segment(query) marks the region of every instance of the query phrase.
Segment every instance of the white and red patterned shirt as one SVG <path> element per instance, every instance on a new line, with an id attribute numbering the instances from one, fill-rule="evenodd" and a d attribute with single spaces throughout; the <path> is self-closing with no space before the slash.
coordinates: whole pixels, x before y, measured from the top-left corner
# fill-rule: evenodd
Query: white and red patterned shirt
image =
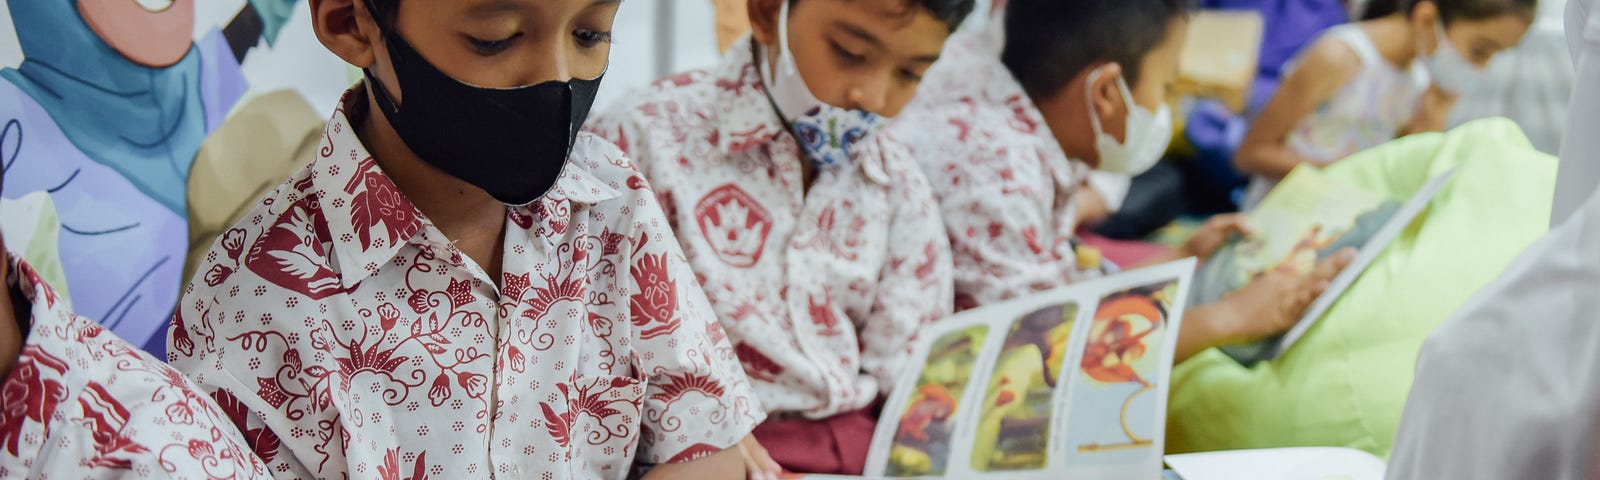
<path id="1" fill-rule="evenodd" d="M 962 92 L 931 101 L 918 101 L 898 117 L 887 131 L 913 146 L 924 173 L 937 195 L 953 251 L 956 302 L 963 307 L 993 303 L 1035 291 L 1054 288 L 1098 274 L 1098 263 L 1080 266 L 1073 241 L 1077 225 L 1073 197 L 1092 172 L 1086 164 L 1067 157 L 1036 106 L 997 56 L 970 54 L 941 59 L 939 68 L 962 73 L 962 77 L 941 84 Z"/>
<path id="2" fill-rule="evenodd" d="M 719 67 L 669 76 L 592 119 L 587 128 L 613 140 L 634 158 L 660 197 L 678 237 L 768 412 L 821 418 L 866 407 L 889 388 L 909 354 L 910 341 L 923 324 L 947 316 L 952 309 L 948 245 L 932 194 L 907 148 L 882 134 L 859 143 L 850 161 L 819 170 L 808 190 L 802 178 L 804 157 L 769 100 L 753 62 L 749 38 L 731 48 Z"/>
<path id="3" fill-rule="evenodd" d="M 8 285 L 15 285 L 32 305 L 22 354 L 0 389 L 0 478 L 117 479 L 270 479 L 267 468 L 220 407 L 178 371 L 134 347 L 94 321 L 74 315 L 62 298 L 24 262 L 14 261 Z"/>
<path id="4" fill-rule="evenodd" d="M 352 128 L 365 114 L 364 90 L 357 86 L 328 123 L 318 158 L 268 196 L 214 245 L 180 305 L 168 346 L 174 364 L 208 389 L 241 405 L 248 435 L 266 437 L 282 446 L 258 450 L 279 478 L 621 478 L 635 466 L 694 460 L 736 444 L 765 417 L 644 180 L 616 147 L 592 135 L 580 135 L 563 174 L 552 191 L 526 207 L 507 208 L 503 273 L 498 286 L 408 201 L 370 156 Z"/>

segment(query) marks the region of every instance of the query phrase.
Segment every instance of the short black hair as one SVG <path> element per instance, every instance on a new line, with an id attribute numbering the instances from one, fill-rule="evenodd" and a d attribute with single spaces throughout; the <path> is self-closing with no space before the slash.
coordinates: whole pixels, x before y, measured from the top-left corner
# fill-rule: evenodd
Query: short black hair
<path id="1" fill-rule="evenodd" d="M 1456 20 L 1465 20 L 1470 21 L 1490 19 L 1505 15 L 1515 15 L 1529 22 L 1533 21 L 1537 13 L 1538 0 L 1375 0 L 1366 6 L 1367 10 L 1361 16 L 1362 20 L 1376 19 L 1401 12 L 1411 12 L 1421 1 L 1429 1 L 1435 5 L 1443 23 L 1447 25 Z"/>
<path id="2" fill-rule="evenodd" d="M 1169 32 L 1173 20 L 1186 17 L 1192 7 L 1189 0 L 1009 0 L 1004 17 L 1006 38 L 1001 60 L 1026 91 L 1035 98 L 1049 98 L 1086 68 L 1101 62 L 1117 62 L 1122 68 L 1124 78 L 1131 84 L 1139 80 L 1141 61 L 1169 36 L 1180 32 Z"/>
<path id="3" fill-rule="evenodd" d="M 364 0 L 369 11 L 381 29 L 390 30 L 395 27 L 399 9 L 398 4 L 399 0 Z"/>
<path id="4" fill-rule="evenodd" d="M 913 5 L 917 6 L 932 14 L 935 18 L 943 23 L 953 31 L 958 27 L 975 8 L 976 0 L 904 0 Z"/>
<path id="5" fill-rule="evenodd" d="M 901 0 L 906 6 L 920 8 L 929 13 L 953 31 L 958 27 L 975 8 L 976 0 Z M 788 0 L 791 6 L 798 0 Z"/>
<path id="6" fill-rule="evenodd" d="M 1435 4 L 1439 12 L 1440 19 L 1447 25 L 1456 20 L 1486 20 L 1506 15 L 1514 15 L 1522 18 L 1529 22 L 1533 21 L 1536 15 L 1538 6 L 1537 0 L 1409 0 L 1410 8 L 1421 1 L 1430 1 Z"/>

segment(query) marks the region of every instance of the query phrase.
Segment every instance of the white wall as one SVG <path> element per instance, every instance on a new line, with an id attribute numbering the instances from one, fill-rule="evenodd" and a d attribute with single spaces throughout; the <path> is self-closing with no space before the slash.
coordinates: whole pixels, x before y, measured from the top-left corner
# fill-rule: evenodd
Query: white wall
<path id="1" fill-rule="evenodd" d="M 711 0 L 630 0 L 623 3 L 613 26 L 614 43 L 612 49 L 610 66 L 596 101 L 595 110 L 599 111 L 615 99 L 670 73 L 714 66 L 719 58 L 715 35 L 715 21 Z M 661 15 L 670 15 L 672 22 L 669 32 L 659 27 Z M 664 46 L 671 51 L 669 58 L 658 58 L 657 50 Z M 664 65 L 660 60 L 669 60 Z"/>

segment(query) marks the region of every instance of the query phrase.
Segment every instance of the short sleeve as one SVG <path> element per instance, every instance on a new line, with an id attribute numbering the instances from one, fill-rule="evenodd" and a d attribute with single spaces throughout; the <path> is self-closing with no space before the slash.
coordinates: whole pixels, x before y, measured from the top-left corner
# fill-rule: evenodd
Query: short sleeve
<path id="1" fill-rule="evenodd" d="M 1131 187 L 1132 177 L 1127 175 L 1107 172 L 1096 171 L 1090 173 L 1087 179 L 1087 185 L 1102 197 L 1107 208 L 1114 212 L 1120 210 L 1125 201 Z"/>
<path id="2" fill-rule="evenodd" d="M 644 194 L 632 200 L 641 206 L 635 210 L 632 251 L 628 253 L 628 277 L 622 282 L 629 306 L 629 322 L 633 328 L 632 341 L 640 372 L 647 384 L 642 410 L 644 415 L 639 451 L 635 463 L 653 464 L 689 461 L 729 448 L 745 437 L 765 416 L 738 361 L 683 254 L 652 195 Z"/>
<path id="3" fill-rule="evenodd" d="M 1062 255 L 1057 232 L 1070 231 L 1061 222 L 1073 222 L 1071 214 L 1058 216 L 1052 198 L 1066 192 L 1053 192 L 1056 182 L 1046 174 L 1035 171 L 993 170 L 992 165 L 1027 166 L 1041 164 L 1037 153 L 1027 148 L 981 149 L 967 152 L 968 157 L 948 162 L 953 167 L 930 176 L 933 182 L 943 181 L 949 188 L 940 197 L 940 205 L 953 252 L 955 284 L 959 305 L 969 301 L 981 305 L 1005 300 L 1035 291 L 1057 287 L 1069 283 L 1083 274 L 1077 269 L 1076 258 Z"/>

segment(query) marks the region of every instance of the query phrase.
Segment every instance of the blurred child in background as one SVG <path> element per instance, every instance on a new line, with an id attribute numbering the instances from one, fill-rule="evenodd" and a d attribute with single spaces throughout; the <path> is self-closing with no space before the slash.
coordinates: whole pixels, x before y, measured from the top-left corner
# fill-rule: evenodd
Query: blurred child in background
<path id="1" fill-rule="evenodd" d="M 1408 133 L 1442 130 L 1460 93 L 1470 89 L 1494 55 L 1517 44 L 1528 30 L 1535 16 L 1537 0 L 1410 0 L 1387 15 L 1330 29 L 1298 58 L 1278 90 L 1256 118 L 1236 154 L 1237 167 L 1253 176 L 1243 204 L 1251 208 L 1284 176 L 1301 163 L 1325 165 Z M 1384 1 L 1371 5 L 1383 11 Z"/>

